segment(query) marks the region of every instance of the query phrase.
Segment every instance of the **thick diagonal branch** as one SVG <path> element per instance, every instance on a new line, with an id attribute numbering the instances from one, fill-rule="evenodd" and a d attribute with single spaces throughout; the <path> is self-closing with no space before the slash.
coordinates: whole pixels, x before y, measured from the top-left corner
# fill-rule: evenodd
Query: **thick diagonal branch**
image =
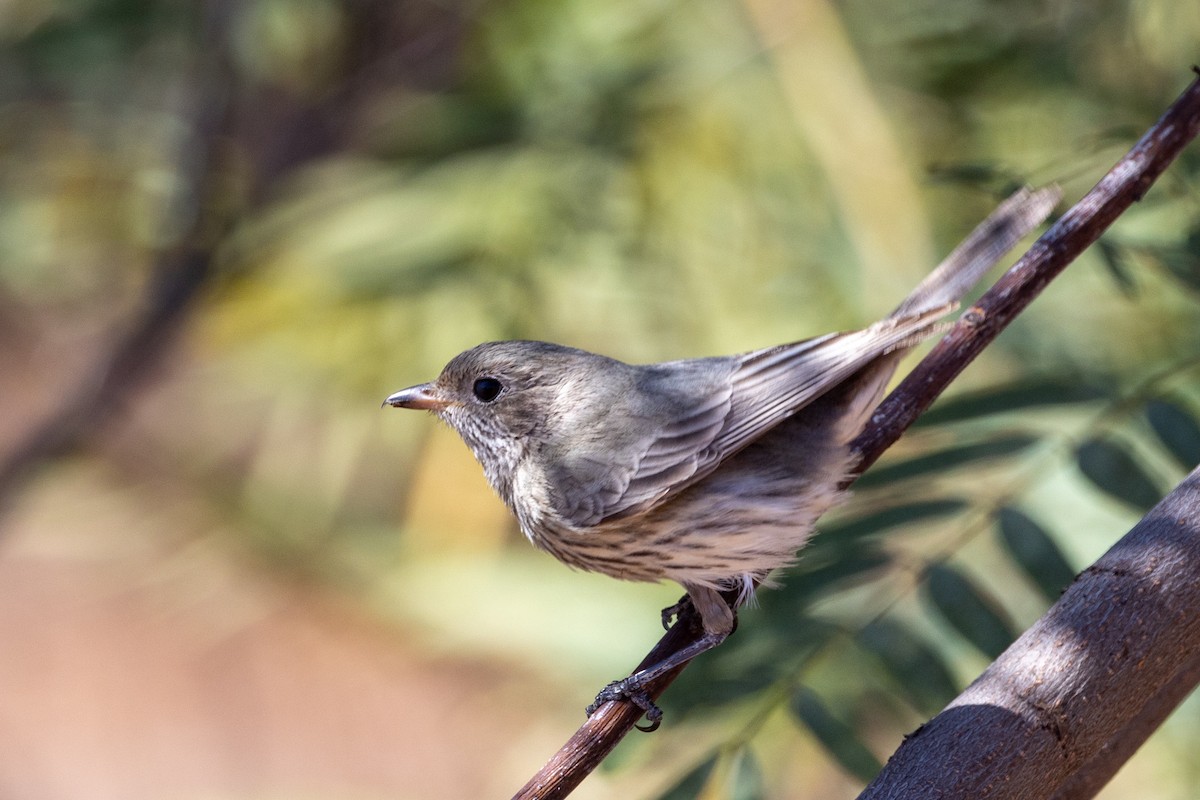
<path id="1" fill-rule="evenodd" d="M 1092 797 L 1200 679 L 1200 471 L 1196 470 L 1100 559 L 1076 578 L 1057 603 L 939 715 L 908 737 L 859 800 L 899 797 L 986 797 L 1001 800 L 1058 800 Z"/>

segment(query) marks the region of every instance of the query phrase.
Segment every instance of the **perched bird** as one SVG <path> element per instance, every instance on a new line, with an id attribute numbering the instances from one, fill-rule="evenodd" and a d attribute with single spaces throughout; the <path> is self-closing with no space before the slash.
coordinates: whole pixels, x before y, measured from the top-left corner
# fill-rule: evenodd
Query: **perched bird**
<path id="1" fill-rule="evenodd" d="M 1059 198 L 1056 189 L 1023 190 L 1010 197 L 887 318 L 860 331 L 832 334 L 736 355 L 635 365 L 570 347 L 530 340 L 483 343 L 453 358 L 436 380 L 391 394 L 384 405 L 432 411 L 460 434 L 482 465 L 488 479 L 533 543 L 569 565 L 633 581 L 673 580 L 682 585 L 703 622 L 704 636 L 677 656 L 609 686 L 596 702 L 628 696 L 643 708 L 654 726 L 661 715 L 640 689 L 653 678 L 723 641 L 733 628 L 734 611 L 720 594 L 736 588 L 740 604 L 773 570 L 790 564 L 812 533 L 815 521 L 844 496 L 839 487 L 855 465 L 848 443 L 862 430 L 906 349 L 939 329 L 938 322 L 1003 254 L 1045 218 Z"/>

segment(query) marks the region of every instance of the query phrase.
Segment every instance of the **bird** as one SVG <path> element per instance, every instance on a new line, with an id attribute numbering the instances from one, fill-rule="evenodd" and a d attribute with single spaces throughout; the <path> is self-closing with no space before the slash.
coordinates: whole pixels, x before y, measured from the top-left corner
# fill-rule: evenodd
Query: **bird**
<path id="1" fill-rule="evenodd" d="M 631 699 L 645 712 L 652 731 L 663 716 L 643 689 L 655 678 L 724 641 L 733 630 L 736 612 L 774 572 L 794 562 L 820 516 L 847 497 L 842 487 L 856 464 L 848 443 L 864 428 L 906 350 L 946 326 L 941 321 L 992 265 L 1047 216 L 1060 197 L 1056 188 L 1021 189 L 1006 200 L 887 317 L 861 330 L 833 333 L 738 354 L 636 365 L 576 348 L 539 341 L 504 341 L 483 343 L 452 358 L 436 379 L 388 395 L 384 406 L 430 411 L 460 434 L 531 542 L 571 567 L 635 581 L 677 581 L 699 616 L 703 634 L 676 654 L 607 686 L 588 709 L 589 714 L 608 700 Z M 664 625 L 683 606 L 664 609 Z"/>

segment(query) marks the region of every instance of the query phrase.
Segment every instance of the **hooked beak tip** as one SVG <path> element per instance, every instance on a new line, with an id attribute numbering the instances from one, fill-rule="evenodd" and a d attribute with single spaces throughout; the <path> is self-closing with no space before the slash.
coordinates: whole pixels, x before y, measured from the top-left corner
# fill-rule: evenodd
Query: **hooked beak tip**
<path id="1" fill-rule="evenodd" d="M 392 407 L 434 411 L 444 408 L 446 404 L 442 399 L 437 396 L 431 384 L 421 384 L 396 392 L 385 399 L 381 407 Z"/>

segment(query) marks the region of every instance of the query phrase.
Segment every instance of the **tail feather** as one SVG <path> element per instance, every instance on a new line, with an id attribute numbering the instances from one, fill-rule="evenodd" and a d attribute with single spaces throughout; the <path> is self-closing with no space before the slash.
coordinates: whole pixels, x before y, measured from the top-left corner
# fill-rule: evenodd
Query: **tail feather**
<path id="1" fill-rule="evenodd" d="M 1056 185 L 1035 190 L 1023 188 L 1012 195 L 999 206 L 931 272 L 893 312 L 892 317 L 908 316 L 951 304 L 956 305 L 962 298 L 1008 251 L 1046 218 L 1060 199 L 1061 192 Z"/>

